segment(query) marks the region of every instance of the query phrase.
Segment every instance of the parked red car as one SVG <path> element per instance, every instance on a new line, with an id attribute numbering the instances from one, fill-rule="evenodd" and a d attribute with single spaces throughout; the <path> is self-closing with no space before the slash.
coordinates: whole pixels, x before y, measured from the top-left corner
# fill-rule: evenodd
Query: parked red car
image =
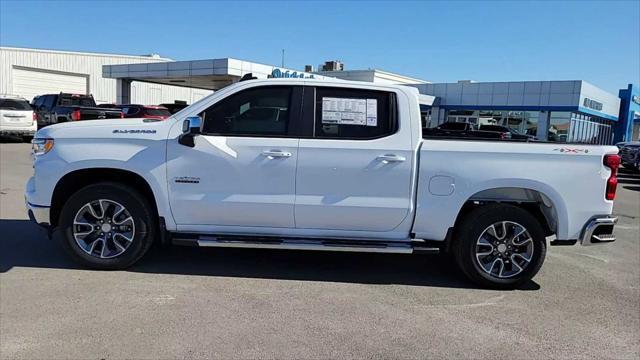
<path id="1" fill-rule="evenodd" d="M 159 106 L 132 104 L 115 105 L 105 104 L 101 105 L 102 106 L 107 106 L 113 108 L 117 108 L 121 109 L 124 114 L 124 118 L 148 118 L 153 119 L 164 120 L 171 116 L 171 112 L 167 108 Z"/>

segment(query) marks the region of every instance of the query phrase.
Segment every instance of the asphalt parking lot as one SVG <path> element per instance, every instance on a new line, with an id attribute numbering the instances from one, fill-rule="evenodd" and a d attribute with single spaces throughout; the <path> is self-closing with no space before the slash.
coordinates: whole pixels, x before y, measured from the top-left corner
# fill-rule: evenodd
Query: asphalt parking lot
<path id="1" fill-rule="evenodd" d="M 640 358 L 640 176 L 623 170 L 614 212 L 621 218 L 617 228 L 618 242 L 604 246 L 551 248 L 540 274 L 524 288 L 514 291 L 479 290 L 459 275 L 442 255 L 400 255 L 187 248 L 154 249 L 129 271 L 104 272 L 81 269 L 68 259 L 55 241 L 50 241 L 40 229 L 27 220 L 21 192 L 32 171 L 28 144 L 0 142 L 0 359 L 67 358 L 433 358 Z"/>

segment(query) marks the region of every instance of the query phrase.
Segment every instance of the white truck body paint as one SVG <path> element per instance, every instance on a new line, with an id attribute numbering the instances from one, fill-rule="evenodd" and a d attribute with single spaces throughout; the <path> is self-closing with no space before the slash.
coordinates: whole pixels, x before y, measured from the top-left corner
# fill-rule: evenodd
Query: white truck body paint
<path id="1" fill-rule="evenodd" d="M 36 137 L 55 139 L 54 150 L 34 160 L 35 176 L 28 182 L 25 196 L 29 203 L 42 207 L 50 207 L 54 188 L 63 176 L 77 170 L 97 168 L 123 169 L 139 175 L 151 186 L 160 217 L 165 217 L 167 230 L 206 233 L 411 241 L 412 237 L 443 241 L 464 204 L 480 191 L 503 188 L 520 188 L 538 191 L 549 199 L 555 209 L 558 239 L 577 239 L 586 222 L 595 216 L 611 214 L 613 202 L 605 200 L 605 184 L 610 172 L 603 164 L 604 154 L 617 154 L 617 148 L 610 146 L 569 145 L 582 151 L 577 153 L 559 151 L 564 144 L 422 139 L 418 91 L 410 87 L 332 80 L 270 79 L 241 82 L 220 90 L 161 122 L 145 122 L 141 119 L 100 120 L 58 124 L 41 129 Z M 210 136 L 196 136 L 194 149 L 178 144 L 184 119 L 199 113 L 229 95 L 249 87 L 278 85 L 325 86 L 388 91 L 396 93 L 399 127 L 395 134 L 375 140 L 336 140 Z M 262 152 L 278 150 L 290 153 L 290 157 L 269 159 Z M 381 163 L 379 156 L 392 155 L 405 160 L 391 163 Z M 181 178 L 198 179 L 198 183 L 176 183 L 176 179 Z"/>

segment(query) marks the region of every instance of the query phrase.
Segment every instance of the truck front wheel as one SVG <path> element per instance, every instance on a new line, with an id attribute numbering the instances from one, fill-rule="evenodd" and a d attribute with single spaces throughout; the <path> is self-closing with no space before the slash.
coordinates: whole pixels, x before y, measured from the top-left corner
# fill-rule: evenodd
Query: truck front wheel
<path id="1" fill-rule="evenodd" d="M 62 244 L 72 258 L 85 266 L 98 269 L 122 269 L 130 266 L 142 257 L 151 246 L 156 232 L 156 221 L 148 201 L 136 190 L 123 184 L 112 182 L 103 182 L 86 186 L 71 196 L 63 207 L 59 220 Z"/>
<path id="2" fill-rule="evenodd" d="M 504 289 L 512 289 L 532 279 L 540 269 L 544 260 L 546 252 L 546 242 L 543 228 L 536 218 L 525 210 L 516 206 L 504 204 L 490 204 L 477 208 L 466 215 L 456 230 L 452 251 L 458 266 L 467 277 L 481 286 Z"/>

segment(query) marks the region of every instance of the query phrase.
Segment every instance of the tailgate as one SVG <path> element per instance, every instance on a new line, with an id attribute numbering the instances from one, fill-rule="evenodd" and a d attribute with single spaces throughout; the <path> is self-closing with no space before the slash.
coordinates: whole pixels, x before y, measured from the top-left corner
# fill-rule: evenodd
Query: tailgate
<path id="1" fill-rule="evenodd" d="M 0 110 L 0 125 L 4 127 L 27 127 L 32 125 L 33 121 L 33 112 L 29 110 Z"/>

